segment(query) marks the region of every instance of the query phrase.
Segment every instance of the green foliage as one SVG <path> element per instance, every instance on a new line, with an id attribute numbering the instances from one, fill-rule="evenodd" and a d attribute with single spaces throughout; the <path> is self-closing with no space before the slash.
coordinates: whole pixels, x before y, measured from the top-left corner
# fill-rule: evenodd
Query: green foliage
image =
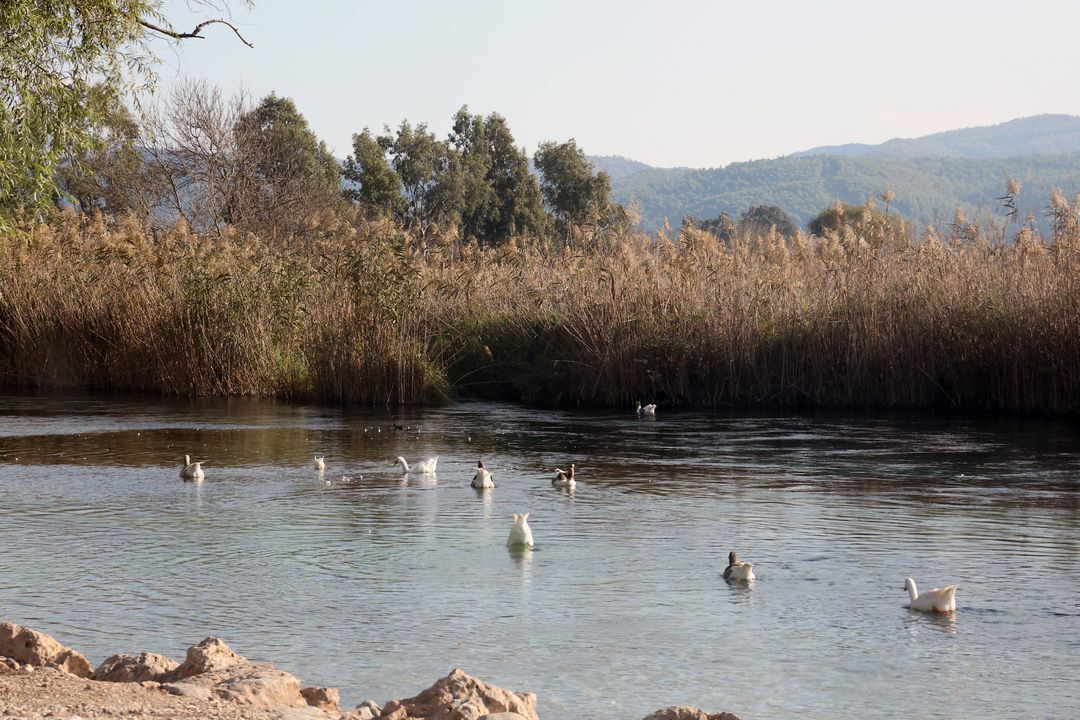
<path id="1" fill-rule="evenodd" d="M 259 177 L 268 182 L 270 186 L 286 180 L 304 182 L 312 192 L 336 193 L 340 186 L 341 169 L 323 141 L 319 140 L 310 129 L 306 120 L 297 108 L 293 100 L 271 93 L 262 100 L 258 106 L 241 117 L 236 130 L 240 138 L 239 146 L 251 154 Z"/>
<path id="2" fill-rule="evenodd" d="M 464 197 L 464 187 L 458 153 L 446 143 L 441 141 L 422 123 L 414 128 L 404 120 L 395 135 L 387 128 L 387 134 L 379 138 L 379 142 L 390 155 L 393 169 L 401 180 L 404 202 L 400 209 L 401 219 L 407 228 L 416 230 L 423 238 L 435 224 L 453 221 L 460 212 Z"/>
<path id="3" fill-rule="evenodd" d="M 542 144 L 534 157 L 535 165 L 542 175 L 541 188 L 545 202 L 559 217 L 568 228 L 589 224 L 601 224 L 607 217 L 611 208 L 611 178 L 604 172 L 594 175 L 592 166 L 572 138 L 566 143 L 547 142 Z"/>
<path id="4" fill-rule="evenodd" d="M 500 114 L 492 113 L 487 118 L 470 114 L 464 105 L 455 115 L 449 141 L 459 154 L 463 189 L 461 220 L 462 234 L 485 243 L 499 244 L 515 234 L 534 234 L 542 232 L 546 224 L 540 189 L 535 177 L 529 170 L 528 158 L 524 150 L 517 147 L 507 122 Z"/>
<path id="5" fill-rule="evenodd" d="M 728 242 L 735 239 L 738 227 L 727 212 L 721 212 L 717 218 L 709 219 L 696 223 L 699 228 L 710 233 L 720 240 Z"/>
<path id="6" fill-rule="evenodd" d="M 758 235 L 767 234 L 773 226 L 781 236 L 792 237 L 797 232 L 797 228 L 783 209 L 774 205 L 755 205 L 743 212 L 739 222 L 739 229 L 746 233 Z"/>
<path id="7" fill-rule="evenodd" d="M 353 154 L 348 157 L 344 166 L 344 177 L 356 186 L 345 191 L 347 198 L 363 203 L 369 215 L 391 214 L 400 211 L 404 203 L 401 179 L 387 161 L 385 148 L 372 134 L 366 127 L 361 133 L 353 135 Z"/>
<path id="8" fill-rule="evenodd" d="M 93 127 L 105 119 L 117 96 L 129 90 L 136 83 L 150 80 L 141 43 L 145 30 L 139 19 L 157 10 L 158 0 L 82 0 L 76 3 L 53 0 L 6 0 L 0 4 L 0 202 L 0 218 L 20 208 L 36 212 L 50 207 L 58 193 L 56 173 L 65 158 L 81 156 L 93 146 Z"/>
<path id="9" fill-rule="evenodd" d="M 903 231 L 903 223 L 900 217 L 895 215 L 888 215 L 877 210 L 870 201 L 862 206 L 838 202 L 818 213 L 808 224 L 808 228 L 811 234 L 821 237 L 828 232 L 837 232 L 846 227 L 856 231 L 872 227 L 887 229 L 897 234 Z"/>

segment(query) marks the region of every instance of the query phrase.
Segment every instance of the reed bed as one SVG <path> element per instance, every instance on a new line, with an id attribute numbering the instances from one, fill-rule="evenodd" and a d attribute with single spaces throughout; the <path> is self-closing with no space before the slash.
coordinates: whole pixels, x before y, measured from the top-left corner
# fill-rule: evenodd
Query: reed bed
<path id="1" fill-rule="evenodd" d="M 618 229 L 570 246 L 525 237 L 489 250 L 445 238 L 418 240 L 387 223 L 324 221 L 301 247 L 270 247 L 251 237 L 194 235 L 182 225 L 155 236 L 132 220 L 114 222 L 65 214 L 0 242 L 0 381 L 7 387 L 58 387 L 191 395 L 255 395 L 383 405 L 437 401 L 459 394 L 515 399 L 547 406 L 628 406 L 638 399 L 685 407 L 936 407 L 1076 414 L 1080 409 L 1080 239 L 1074 207 L 1057 197 L 1052 237 L 1025 228 L 1003 243 L 1000 231 L 943 239 L 932 228 L 919 238 L 866 226 L 819 238 L 779 238 L 774 232 L 724 243 L 691 228 L 656 238 Z"/>

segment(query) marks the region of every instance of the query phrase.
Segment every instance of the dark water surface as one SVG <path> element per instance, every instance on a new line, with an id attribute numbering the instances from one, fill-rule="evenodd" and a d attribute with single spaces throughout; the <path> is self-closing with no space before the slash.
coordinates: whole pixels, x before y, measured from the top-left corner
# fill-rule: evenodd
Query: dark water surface
<path id="1" fill-rule="evenodd" d="M 186 647 L 214 633 L 240 653 L 294 672 L 306 683 L 341 687 L 344 702 L 411 696 L 456 666 L 503 687 L 536 691 L 544 720 L 637 720 L 655 708 L 680 703 L 735 712 L 751 720 L 861 718 L 1077 718 L 1080 714 L 1080 436 L 1075 422 L 941 420 L 936 418 L 727 416 L 664 412 L 654 421 L 623 414 L 539 412 L 508 405 L 472 403 L 404 413 L 375 413 L 250 401 L 169 401 L 11 396 L 0 398 L 0 616 L 53 634 L 97 663 L 113 652 L 155 651 L 181 660 Z M 946 620 L 910 613 L 901 587 L 909 574 L 924 588 L 959 582 L 957 617 Z M 730 548 L 754 563 L 760 579 L 751 587 L 729 586 L 720 577 Z M 513 554 L 503 546 L 515 512 L 530 512 L 536 551 Z M 438 481 L 389 467 L 396 454 L 411 459 L 440 454 Z M 551 467 L 577 463 L 579 483 L 573 494 L 549 486 Z M 480 456 L 495 475 L 496 490 L 478 494 L 467 483 Z M 183 454 L 205 460 L 206 481 L 198 485 L 178 480 Z M 320 477 L 310 462 L 313 454 L 327 455 L 328 470 Z"/>

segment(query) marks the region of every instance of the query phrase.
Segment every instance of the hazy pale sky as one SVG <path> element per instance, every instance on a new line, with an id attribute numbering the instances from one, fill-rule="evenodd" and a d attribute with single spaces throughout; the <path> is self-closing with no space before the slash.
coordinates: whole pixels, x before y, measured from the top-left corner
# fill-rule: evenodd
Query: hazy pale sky
<path id="1" fill-rule="evenodd" d="M 624 156 L 659 166 L 715 167 L 735 161 L 772 157 L 823 144 L 882 141 L 1044 113 L 1080 114 L 1075 72 L 1080 66 L 1080 5 L 1063 0 L 1016 3 L 995 0 L 868 2 L 864 0 L 757 2 L 740 1 L 564 0 L 258 0 L 251 11 L 235 0 L 229 11 L 255 49 L 242 45 L 226 27 L 209 27 L 203 40 L 155 44 L 161 57 L 159 94 L 183 77 L 203 78 L 231 92 L 243 87 L 257 99 L 272 91 L 293 98 L 313 128 L 340 158 L 350 153 L 352 133 L 410 119 L 444 136 L 453 113 L 465 103 L 475 113 L 498 112 L 506 117 L 519 144 L 532 153 L 540 141 L 575 138 L 588 154 Z M 196 23 L 186 1 L 166 0 L 166 14 L 181 31 Z"/>

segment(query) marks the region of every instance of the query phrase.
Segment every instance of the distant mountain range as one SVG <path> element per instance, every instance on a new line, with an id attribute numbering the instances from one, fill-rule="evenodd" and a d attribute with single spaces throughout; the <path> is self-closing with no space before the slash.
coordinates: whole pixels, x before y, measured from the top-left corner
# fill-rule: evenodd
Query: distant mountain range
<path id="1" fill-rule="evenodd" d="M 946 224 L 960 206 L 972 216 L 993 211 L 1005 188 L 1006 176 L 1024 182 L 1018 205 L 1022 215 L 1041 215 L 1051 190 L 1057 187 L 1071 197 L 1080 191 L 1080 117 L 1065 115 L 1038 115 L 991 126 L 954 130 L 912 139 L 893 139 L 879 145 L 850 144 L 815 148 L 776 159 L 737 163 L 716 169 L 656 168 L 623 157 L 589 157 L 595 168 L 611 174 L 614 199 L 624 203 L 636 198 L 643 216 L 642 225 L 651 230 L 667 220 L 676 227 L 687 214 L 698 219 L 714 218 L 724 211 L 735 217 L 754 204 L 780 205 L 798 223 L 803 225 L 821 210 L 837 200 L 859 204 L 891 188 L 897 195 L 893 207 L 907 218 L 923 223 Z"/>

